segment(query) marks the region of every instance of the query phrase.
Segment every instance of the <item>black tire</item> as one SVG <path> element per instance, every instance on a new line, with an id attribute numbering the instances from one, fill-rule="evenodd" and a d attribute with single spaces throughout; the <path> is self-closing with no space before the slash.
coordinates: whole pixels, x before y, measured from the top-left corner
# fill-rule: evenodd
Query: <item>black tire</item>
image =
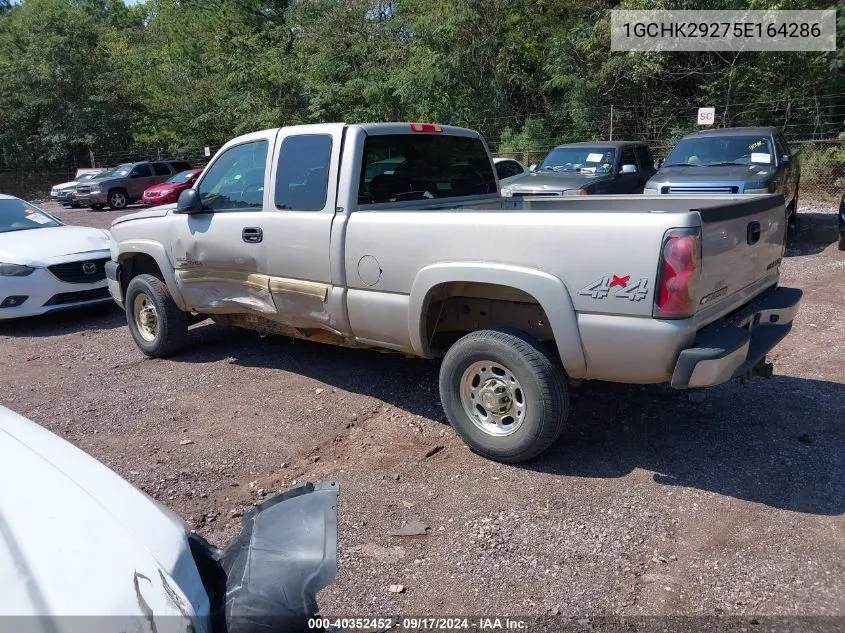
<path id="1" fill-rule="evenodd" d="M 126 291 L 125 306 L 127 320 L 132 337 L 139 349 L 146 355 L 152 357 L 164 357 L 178 352 L 184 345 L 187 338 L 188 314 L 179 309 L 172 297 L 166 284 L 155 276 L 148 274 L 141 274 L 131 280 Z M 149 311 L 145 316 L 141 316 L 141 304 L 147 302 L 142 309 L 152 309 L 155 322 L 154 327 L 150 327 Z"/>
<path id="2" fill-rule="evenodd" d="M 845 233 L 839 233 L 838 249 L 841 251 L 845 251 Z"/>
<path id="3" fill-rule="evenodd" d="M 440 370 L 439 387 L 442 406 L 451 425 L 469 447 L 478 454 L 497 461 L 515 463 L 526 461 L 544 451 L 556 441 L 564 429 L 569 410 L 569 400 L 563 371 L 539 342 L 524 333 L 510 329 L 490 329 L 473 332 L 459 339 L 446 353 Z M 470 389 L 475 382 L 471 380 L 464 384 L 465 372 L 469 378 L 484 369 L 485 361 L 506 369 L 504 380 L 515 379 L 516 385 L 511 400 L 514 405 L 522 399 L 524 409 L 521 421 L 509 414 L 516 409 L 512 407 L 506 412 L 515 425 L 509 434 L 493 434 L 496 426 L 479 420 L 485 410 L 479 401 L 486 396 L 479 392 L 479 400 L 473 400 L 474 396 L 462 396 L 462 389 Z M 482 385 L 494 384 L 498 375 L 491 374 Z M 471 414 L 468 409 L 478 410 L 480 414 Z M 495 417 L 487 410 L 490 419 Z"/>
<path id="4" fill-rule="evenodd" d="M 108 192 L 107 199 L 109 208 L 113 210 L 121 210 L 127 207 L 129 203 L 128 193 L 122 189 L 113 189 Z"/>

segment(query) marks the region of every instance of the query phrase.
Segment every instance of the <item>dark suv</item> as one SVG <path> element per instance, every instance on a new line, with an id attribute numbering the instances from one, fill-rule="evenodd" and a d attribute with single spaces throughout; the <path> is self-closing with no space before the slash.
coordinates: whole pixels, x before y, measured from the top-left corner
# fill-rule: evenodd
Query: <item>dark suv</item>
<path id="1" fill-rule="evenodd" d="M 122 164 L 94 179 L 76 186 L 75 202 L 93 209 L 100 209 L 108 205 L 111 209 L 123 209 L 130 203 L 140 200 L 145 189 L 151 186 L 165 181 L 175 174 L 190 169 L 190 162 L 176 160 L 165 160 L 161 161 L 146 161 Z"/>
<path id="2" fill-rule="evenodd" d="M 556 196 L 641 193 L 645 182 L 655 173 L 654 160 L 650 148 L 644 142 L 630 141 L 597 141 L 560 145 L 553 149 L 545 158 L 539 168 L 533 165 L 528 173 L 508 180 L 500 188 L 503 196 L 523 197 L 528 196 Z"/>

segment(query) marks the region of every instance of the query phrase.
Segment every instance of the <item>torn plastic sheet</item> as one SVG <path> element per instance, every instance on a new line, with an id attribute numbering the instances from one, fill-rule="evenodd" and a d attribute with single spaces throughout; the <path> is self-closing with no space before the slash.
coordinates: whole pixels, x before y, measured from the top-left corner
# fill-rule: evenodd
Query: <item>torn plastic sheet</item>
<path id="1" fill-rule="evenodd" d="M 240 533 L 219 550 L 194 533 L 190 537 L 191 549 L 211 603 L 213 633 L 296 633 L 309 630 L 308 619 L 319 613 L 315 595 L 334 580 L 338 572 L 337 557 L 338 517 L 337 510 L 338 484 L 334 481 L 307 483 L 271 497 L 244 514 Z"/>

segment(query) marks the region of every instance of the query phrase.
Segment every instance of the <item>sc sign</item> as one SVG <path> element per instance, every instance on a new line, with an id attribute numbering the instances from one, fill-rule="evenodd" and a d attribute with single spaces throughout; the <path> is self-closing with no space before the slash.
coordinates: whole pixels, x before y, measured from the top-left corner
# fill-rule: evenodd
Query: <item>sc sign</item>
<path id="1" fill-rule="evenodd" d="M 698 113 L 697 122 L 698 125 L 713 125 L 715 117 L 715 107 L 703 107 L 698 109 Z"/>

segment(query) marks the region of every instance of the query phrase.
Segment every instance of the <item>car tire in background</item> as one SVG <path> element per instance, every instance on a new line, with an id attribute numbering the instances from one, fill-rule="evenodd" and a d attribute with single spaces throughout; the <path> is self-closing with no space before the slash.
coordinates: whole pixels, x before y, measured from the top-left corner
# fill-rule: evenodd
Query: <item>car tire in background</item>
<path id="1" fill-rule="evenodd" d="M 501 328 L 475 331 L 462 337 L 446 353 L 440 371 L 439 387 L 442 405 L 451 425 L 472 450 L 490 459 L 513 463 L 523 462 L 539 454 L 553 444 L 563 432 L 569 409 L 569 401 L 563 370 L 539 341 L 517 330 Z"/>
<path id="2" fill-rule="evenodd" d="M 130 332 L 136 344 L 145 355 L 152 357 L 164 357 L 179 351 L 187 340 L 188 314 L 179 309 L 172 297 L 166 284 L 155 276 L 148 274 L 141 274 L 131 280 L 126 290 L 125 309 Z"/>
<path id="3" fill-rule="evenodd" d="M 842 251 L 845 251 L 845 233 L 840 233 L 839 236 L 838 248 Z"/>
<path id="4" fill-rule="evenodd" d="M 129 202 L 127 192 L 122 189 L 113 189 L 108 192 L 107 198 L 109 207 L 114 210 L 121 210 L 126 208 Z"/>

